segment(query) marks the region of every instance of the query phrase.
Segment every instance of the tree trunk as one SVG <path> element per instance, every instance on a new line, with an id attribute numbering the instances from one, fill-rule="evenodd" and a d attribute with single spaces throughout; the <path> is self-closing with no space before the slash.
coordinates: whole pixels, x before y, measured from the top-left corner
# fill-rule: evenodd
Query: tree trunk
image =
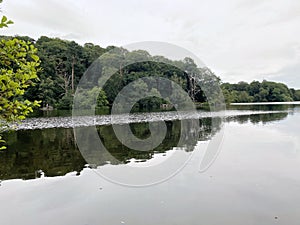
<path id="1" fill-rule="evenodd" d="M 72 64 L 71 79 L 71 86 L 72 94 L 74 94 L 74 68 L 75 62 L 75 58 L 73 55 L 72 60 Z"/>

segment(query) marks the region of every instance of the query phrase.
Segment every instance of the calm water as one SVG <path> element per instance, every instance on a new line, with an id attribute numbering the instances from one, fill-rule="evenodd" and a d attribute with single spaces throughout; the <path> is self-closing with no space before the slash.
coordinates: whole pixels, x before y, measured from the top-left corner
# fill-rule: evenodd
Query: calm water
<path id="1" fill-rule="evenodd" d="M 73 129 L 63 128 L 21 130 L 4 134 L 8 144 L 8 150 L 0 153 L 0 225 L 66 224 L 83 225 L 147 224 L 176 225 L 182 224 L 197 225 L 201 224 L 210 225 L 228 224 L 232 225 L 259 224 L 265 225 L 278 224 L 298 225 L 300 220 L 300 132 L 298 128 L 300 123 L 300 107 L 285 105 L 269 106 L 235 106 L 230 109 L 237 112 L 248 112 L 242 114 L 232 113 L 223 118 L 225 126 L 223 139 L 216 159 L 209 169 L 199 173 L 199 165 L 203 157 L 203 149 L 209 145 L 211 139 L 218 135 L 222 128 L 222 119 L 215 119 L 212 127 L 212 118 L 199 118 L 200 130 L 196 139 L 186 135 L 187 145 L 177 146 L 181 129 L 179 120 L 167 121 L 166 137 L 160 145 L 148 152 L 135 151 L 123 145 L 115 136 L 111 125 L 96 126 L 96 129 L 110 156 L 105 156 L 94 165 L 88 165 L 75 144 Z M 122 168 L 127 165 L 138 166 L 166 158 L 173 151 L 181 152 L 182 156 L 193 153 L 193 157 L 181 171 L 165 182 L 156 185 L 140 188 L 127 187 L 112 183 L 101 177 L 96 171 L 100 168 Z M 150 136 L 148 123 L 132 123 L 131 128 L 136 137 L 143 139 Z"/>

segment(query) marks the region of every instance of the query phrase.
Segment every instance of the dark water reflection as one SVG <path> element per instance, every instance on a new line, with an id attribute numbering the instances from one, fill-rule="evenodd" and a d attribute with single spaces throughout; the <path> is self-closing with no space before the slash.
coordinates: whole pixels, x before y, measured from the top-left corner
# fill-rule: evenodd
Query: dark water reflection
<path id="1" fill-rule="evenodd" d="M 293 110 L 299 108 L 299 105 L 295 105 L 291 104 L 292 105 L 284 104 L 277 104 L 271 105 L 273 104 L 261 105 L 254 105 L 248 104 L 250 105 L 231 105 L 227 106 L 227 109 L 238 110 L 246 110 L 263 111 L 272 111 L 289 110 Z"/>
<path id="2" fill-rule="evenodd" d="M 75 143 L 73 129 L 58 128 L 50 129 L 22 130 L 16 131 L 12 131 L 3 135 L 7 141 L 8 149 L 0 153 L 0 180 L 19 178 L 24 179 L 32 179 L 40 176 L 39 170 L 43 171 L 46 176 L 60 176 L 73 171 L 80 173 L 87 163 L 82 156 Z M 122 144 L 115 135 L 111 125 L 97 126 L 97 130 L 100 138 L 106 148 L 113 157 L 103 156 L 103 161 L 97 161 L 95 166 L 106 165 L 108 160 L 111 164 L 128 163 L 130 159 L 135 159 L 137 163 L 140 161 L 145 161 L 152 158 L 154 154 L 160 153 L 164 153 L 176 146 L 179 140 L 181 128 L 180 121 L 166 121 L 167 130 L 166 137 L 162 143 L 151 151 L 139 151 L 133 150 Z M 185 137 L 190 139 L 189 145 L 184 148 L 185 151 L 192 151 L 197 142 L 207 140 L 218 131 L 221 124 L 221 120 L 214 120 L 218 122 L 216 129 L 212 130 L 212 118 L 204 118 L 199 121 L 201 130 L 198 134 L 197 140 L 192 137 Z M 133 132 L 137 138 L 146 139 L 149 135 L 148 123 L 135 123 L 130 125 Z M 87 148 L 89 148 L 90 140 L 87 132 L 85 138 Z M 92 154 L 90 157 L 94 157 Z"/>
<path id="3" fill-rule="evenodd" d="M 22 130 L 5 133 L 3 137 L 7 140 L 8 148 L 6 151 L 0 152 L 0 180 L 15 179 L 15 178 L 28 179 L 39 178 L 41 170 L 48 177 L 65 175 L 67 173 L 76 171 L 78 176 L 87 163 L 82 156 L 75 143 L 73 129 L 57 128 L 52 129 Z M 115 136 L 113 129 L 111 125 L 97 126 L 97 130 L 100 137 L 110 155 L 103 155 L 103 160 L 95 162 L 97 167 L 108 163 L 113 164 L 126 164 L 133 158 L 136 163 L 143 162 L 152 158 L 155 154 L 164 153 L 176 147 L 180 137 L 180 121 L 166 121 L 167 131 L 166 137 L 160 145 L 151 151 L 139 151 L 133 150 L 122 144 Z M 215 121 L 214 128 L 212 128 L 212 118 L 204 118 L 199 120 L 201 130 L 197 133 L 197 138 L 191 137 L 185 137 L 191 141 L 187 141 L 188 144 L 181 150 L 189 151 L 193 151 L 195 145 L 200 141 L 209 140 L 215 133 L 219 131 L 221 124 L 221 119 Z M 241 124 L 249 122 L 254 123 L 266 123 L 281 120 L 287 117 L 288 113 L 276 113 L 248 115 L 228 117 L 226 122 L 234 121 Z M 146 139 L 149 135 L 148 123 L 136 123 L 130 125 L 133 132 L 138 138 Z M 89 147 L 89 138 L 87 133 L 86 140 L 86 146 Z"/>
<path id="4" fill-rule="evenodd" d="M 283 113 L 278 113 L 262 114 L 248 115 L 244 115 L 233 117 L 229 117 L 227 118 L 227 122 L 233 122 L 231 121 L 237 122 L 240 124 L 244 124 L 250 122 L 253 124 L 261 123 L 264 124 L 271 122 L 278 121 L 285 119 L 288 115 L 288 113 L 286 112 L 281 112 Z"/>

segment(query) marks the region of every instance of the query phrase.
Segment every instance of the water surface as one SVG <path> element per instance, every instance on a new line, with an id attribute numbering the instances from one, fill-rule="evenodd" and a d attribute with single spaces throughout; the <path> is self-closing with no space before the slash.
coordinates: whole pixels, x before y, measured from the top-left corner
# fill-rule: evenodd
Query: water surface
<path id="1" fill-rule="evenodd" d="M 299 130 L 300 116 L 299 106 L 288 106 L 254 109 L 237 107 L 230 110 L 243 111 L 252 111 L 252 113 L 231 114 L 225 117 L 225 133 L 218 157 L 209 169 L 204 172 L 199 173 L 199 164 L 203 155 L 202 148 L 207 146 L 211 138 L 219 132 L 218 125 L 212 129 L 211 118 L 199 118 L 201 130 L 196 142 L 191 141 L 190 145 L 176 148 L 180 130 L 180 120 L 167 120 L 167 135 L 163 143 L 151 152 L 134 151 L 121 144 L 113 134 L 111 125 L 99 125 L 96 130 L 109 151 L 117 160 L 99 162 L 98 167 L 109 166 L 120 167 L 124 165 L 144 163 L 156 157 L 166 157 L 169 151 L 194 152 L 194 156 L 177 175 L 165 182 L 145 188 L 130 188 L 108 182 L 87 165 L 76 146 L 72 128 L 62 128 L 22 130 L 6 134 L 8 141 L 8 150 L 1 153 L 0 162 L 0 212 L 1 224 L 9 225 L 26 224 L 30 225 L 39 224 L 73 224 L 77 225 L 98 224 L 112 225 L 119 224 L 162 224 L 166 225 L 183 224 L 197 225 L 242 224 L 260 224 L 265 225 L 282 224 L 297 225 L 300 220 L 300 159 L 299 155 L 300 145 L 300 134 Z M 131 123 L 131 127 L 137 137 L 144 138 L 149 136 L 147 122 Z"/>

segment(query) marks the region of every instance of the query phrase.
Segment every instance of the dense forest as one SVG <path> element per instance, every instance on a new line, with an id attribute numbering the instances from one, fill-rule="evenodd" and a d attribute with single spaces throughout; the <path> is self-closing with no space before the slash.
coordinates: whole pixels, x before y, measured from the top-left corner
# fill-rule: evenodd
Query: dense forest
<path id="1" fill-rule="evenodd" d="M 300 90 L 296 90 L 292 88 L 288 88 L 285 84 L 281 83 L 263 80 L 262 82 L 256 81 L 252 81 L 250 84 L 242 81 L 236 84 L 225 83 L 221 84 L 222 91 L 225 99 L 227 103 L 248 102 L 279 102 L 296 101 L 300 101 Z"/>
<path id="2" fill-rule="evenodd" d="M 42 100 L 42 107 L 52 107 L 60 109 L 69 109 L 72 107 L 73 97 L 79 81 L 84 73 L 97 58 L 102 55 L 102 61 L 109 62 L 101 66 L 100 73 L 105 74 L 114 69 L 115 72 L 101 90 L 96 89 L 92 89 L 91 92 L 97 92 L 97 108 L 110 108 L 115 98 L 121 89 L 133 81 L 143 77 L 164 77 L 175 82 L 185 90 L 193 101 L 199 103 L 207 102 L 222 103 L 217 99 L 219 94 L 218 90 L 222 90 L 226 102 L 251 102 L 296 101 L 300 100 L 300 90 L 289 89 L 285 84 L 266 81 L 260 82 L 254 81 L 249 84 L 245 82 L 240 82 L 236 84 L 223 83 L 212 71 L 205 67 L 199 68 L 192 59 L 186 58 L 176 61 L 168 59 L 162 56 L 152 56 L 145 50 L 129 51 L 123 48 L 112 46 L 104 48 L 91 43 L 87 43 L 82 46 L 74 41 L 69 41 L 56 38 L 51 38 L 43 36 L 36 40 L 26 36 L 18 36 L 17 38 L 33 44 L 37 49 L 37 54 L 41 61 L 40 69 L 38 72 L 39 79 L 35 81 L 35 85 L 27 89 L 24 98 L 30 100 Z M 160 107 L 162 103 L 169 103 L 161 95 L 161 98 L 153 97 L 140 100 L 135 106 L 137 110 L 150 109 L 155 109 Z M 138 84 L 141 91 L 154 93 L 158 92 L 156 87 L 147 85 L 146 83 L 141 82 Z M 82 107 L 92 107 L 89 98 L 83 96 L 82 101 Z M 172 95 L 177 100 L 181 98 L 178 93 L 165 93 L 166 96 Z M 1 36 L 0 39 L 12 39 L 15 37 Z M 130 64 L 131 61 L 140 63 Z M 206 90 L 202 90 L 205 85 Z"/>

